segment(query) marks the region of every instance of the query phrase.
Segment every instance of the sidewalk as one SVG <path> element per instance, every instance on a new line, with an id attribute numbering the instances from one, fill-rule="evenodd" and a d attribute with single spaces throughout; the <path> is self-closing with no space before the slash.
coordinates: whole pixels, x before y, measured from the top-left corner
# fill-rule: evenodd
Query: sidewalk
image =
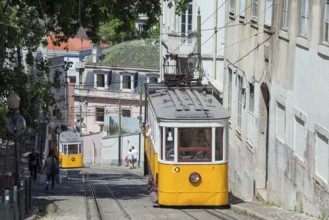
<path id="1" fill-rule="evenodd" d="M 231 209 L 239 213 L 244 213 L 249 216 L 254 217 L 256 218 L 254 219 L 267 220 L 288 220 L 286 219 L 293 220 L 305 220 L 318 219 L 313 217 L 303 214 L 285 210 L 280 208 L 273 207 L 265 205 L 259 202 L 246 202 L 242 202 L 237 204 L 231 204 Z"/>
<path id="2" fill-rule="evenodd" d="M 36 219 L 37 212 L 41 210 L 41 215 L 47 214 L 48 218 L 44 215 L 42 219 L 46 220 L 55 219 L 85 219 L 84 200 L 84 195 L 79 193 L 82 186 L 79 186 L 78 182 L 75 184 L 69 183 L 65 178 L 65 170 L 62 170 L 63 183 L 57 188 L 61 190 L 45 191 L 43 186 L 36 183 L 33 186 L 33 195 L 32 204 L 34 207 L 34 211 L 27 219 L 31 220 Z M 317 219 L 306 215 L 305 214 L 297 213 L 266 205 L 259 202 L 246 202 L 236 197 L 230 195 L 229 201 L 231 205 L 231 209 L 239 213 L 253 217 L 256 219 L 267 220 L 286 220 L 290 219 L 297 220 Z M 143 168 L 138 168 L 133 171 L 141 175 L 143 172 Z M 120 167 L 114 166 L 118 169 L 127 169 L 124 166 Z M 112 167 L 103 165 L 100 167 Z M 69 204 L 69 209 L 66 208 Z"/>

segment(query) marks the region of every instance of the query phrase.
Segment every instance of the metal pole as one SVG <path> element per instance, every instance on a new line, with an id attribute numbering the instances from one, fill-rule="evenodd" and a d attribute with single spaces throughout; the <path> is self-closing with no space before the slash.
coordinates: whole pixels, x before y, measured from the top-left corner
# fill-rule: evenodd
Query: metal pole
<path id="1" fill-rule="evenodd" d="M 140 163 L 141 147 L 141 134 L 142 118 L 142 81 L 140 81 L 140 104 L 139 102 L 140 106 L 139 122 L 139 143 L 138 158 L 138 167 L 140 167 Z"/>
<path id="2" fill-rule="evenodd" d="M 3 208 L 4 213 L 3 215 L 5 220 L 8 220 L 9 219 L 10 203 L 9 205 L 10 199 L 10 192 L 9 190 L 5 190 L 4 195 L 4 210 Z"/>
<path id="3" fill-rule="evenodd" d="M 13 203 L 14 215 L 14 219 L 17 220 L 19 219 L 18 210 L 18 186 L 14 186 L 13 189 Z"/>
<path id="4" fill-rule="evenodd" d="M 119 110 L 118 117 L 119 115 L 118 120 L 118 145 L 119 143 L 118 152 L 118 166 L 121 166 L 121 102 L 119 99 Z"/>
<path id="5" fill-rule="evenodd" d="M 16 109 L 13 109 L 12 112 L 12 116 L 14 127 L 14 145 L 15 163 L 15 185 L 19 187 L 19 182 L 20 184 L 19 177 L 19 160 L 18 153 L 17 136 L 17 122 Z"/>

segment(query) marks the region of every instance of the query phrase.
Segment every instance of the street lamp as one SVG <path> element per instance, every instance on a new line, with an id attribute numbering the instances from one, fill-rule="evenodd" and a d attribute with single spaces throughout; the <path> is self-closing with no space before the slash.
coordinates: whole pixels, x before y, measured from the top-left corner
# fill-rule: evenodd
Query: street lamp
<path id="1" fill-rule="evenodd" d="M 62 131 L 61 125 L 59 125 L 56 127 L 57 141 L 57 158 L 59 162 L 59 152 L 60 146 L 59 145 L 60 139 L 60 135 Z"/>
<path id="2" fill-rule="evenodd" d="M 15 156 L 15 184 L 18 188 L 20 187 L 19 180 L 19 159 L 17 141 L 17 137 L 23 133 L 26 127 L 25 120 L 20 114 L 19 112 L 20 98 L 15 92 L 11 92 L 7 99 L 8 105 L 8 107 L 10 111 L 10 116 L 9 120 L 8 125 L 7 127 L 10 133 L 14 134 L 14 144 L 15 150 L 14 148 Z"/>

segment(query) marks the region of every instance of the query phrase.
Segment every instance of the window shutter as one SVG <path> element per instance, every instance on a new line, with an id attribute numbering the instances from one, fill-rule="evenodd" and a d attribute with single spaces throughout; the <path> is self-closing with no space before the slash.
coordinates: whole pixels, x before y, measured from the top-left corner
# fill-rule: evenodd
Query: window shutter
<path id="1" fill-rule="evenodd" d="M 134 88 L 137 89 L 138 85 L 138 73 L 135 73 L 134 76 Z"/>

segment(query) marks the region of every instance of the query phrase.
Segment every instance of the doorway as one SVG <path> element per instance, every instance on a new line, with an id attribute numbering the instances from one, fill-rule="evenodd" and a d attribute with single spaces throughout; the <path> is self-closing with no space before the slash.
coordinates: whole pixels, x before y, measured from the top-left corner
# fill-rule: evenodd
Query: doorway
<path id="1" fill-rule="evenodd" d="M 268 87 L 266 83 L 263 83 L 260 88 L 261 89 L 259 117 L 259 145 L 257 149 L 256 185 L 257 197 L 261 197 L 265 202 L 267 198 L 267 188 L 268 174 L 269 164 L 268 163 L 269 157 L 269 115 L 270 95 Z"/>

